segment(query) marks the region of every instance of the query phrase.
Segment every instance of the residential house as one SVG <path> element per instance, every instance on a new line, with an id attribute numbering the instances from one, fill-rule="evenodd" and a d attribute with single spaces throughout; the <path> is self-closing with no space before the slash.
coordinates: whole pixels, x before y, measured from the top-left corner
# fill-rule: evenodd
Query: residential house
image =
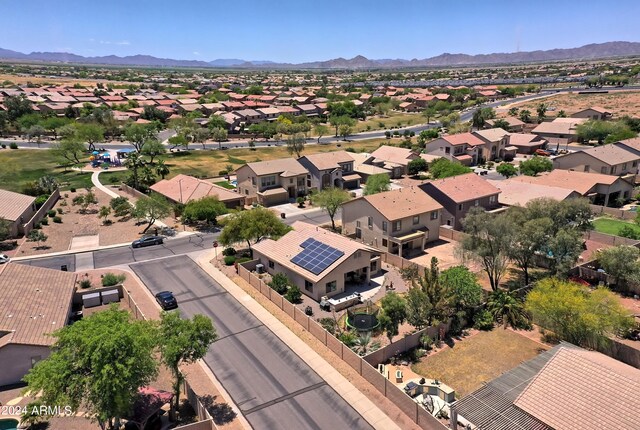
<path id="1" fill-rule="evenodd" d="M 344 293 L 348 286 L 368 285 L 372 274 L 378 273 L 381 268 L 380 256 L 372 248 L 317 226 L 298 221 L 292 225 L 293 229 L 278 240 L 266 239 L 259 242 L 252 247 L 254 258 L 260 262 L 269 274 L 284 273 L 291 283 L 299 288 L 302 293 L 318 301 L 324 296 L 331 297 Z"/>
<path id="2" fill-rule="evenodd" d="M 312 117 L 320 115 L 322 113 L 320 109 L 315 105 L 313 104 L 299 104 L 295 106 L 295 107 L 300 110 L 302 114 L 306 115 L 308 117 Z"/>
<path id="3" fill-rule="evenodd" d="M 555 169 L 572 170 L 587 172 L 592 172 L 610 175 L 624 176 L 637 174 L 640 160 L 640 156 L 635 152 L 618 145 L 601 145 L 578 151 L 573 152 L 559 156 L 553 159 L 553 165 Z"/>
<path id="4" fill-rule="evenodd" d="M 626 178 L 610 175 L 595 173 L 589 173 L 581 171 L 556 169 L 552 171 L 540 174 L 537 176 L 527 176 L 523 175 L 512 178 L 510 180 L 543 185 L 570 189 L 576 191 L 582 196 L 588 198 L 593 204 L 607 206 L 630 198 L 634 187 L 634 183 Z"/>
<path id="5" fill-rule="evenodd" d="M 240 117 L 242 123 L 243 121 L 246 125 L 260 122 L 265 119 L 264 115 L 260 112 L 256 110 L 252 109 L 240 109 L 233 112 Z"/>
<path id="6" fill-rule="evenodd" d="M 633 138 L 627 139 L 613 143 L 612 145 L 622 148 L 639 156 L 640 156 L 640 138 L 636 137 L 637 138 Z M 639 171 L 640 173 L 640 164 L 639 167 Z"/>
<path id="7" fill-rule="evenodd" d="M 384 145 L 383 145 L 370 154 L 369 159 L 364 163 L 379 167 L 384 169 L 391 179 L 399 178 L 408 174 L 408 163 L 420 156 L 416 153 L 409 149 Z"/>
<path id="8" fill-rule="evenodd" d="M 473 134 L 484 142 L 481 149 L 480 159 L 486 161 L 493 161 L 499 158 L 500 159 L 512 160 L 515 156 L 518 148 L 508 145 L 508 141 L 509 133 L 501 128 L 494 128 L 482 130 L 474 131 Z"/>
<path id="9" fill-rule="evenodd" d="M 410 187 L 364 196 L 342 204 L 342 233 L 380 250 L 397 255 L 405 255 L 414 250 L 423 251 L 427 243 L 438 240 L 443 206 L 433 198 L 418 187 Z"/>
<path id="10" fill-rule="evenodd" d="M 299 196 L 303 196 L 307 194 L 306 182 L 308 173 L 307 169 L 294 158 L 287 158 L 274 160 L 248 163 L 236 169 L 238 192 L 246 198 L 246 204 L 251 204 L 255 202 L 264 206 L 269 206 L 284 203 Z"/>
<path id="11" fill-rule="evenodd" d="M 35 364 L 48 357 L 56 338 L 51 336 L 53 332 L 64 327 L 67 323 L 71 311 L 72 299 L 75 288 L 76 274 L 69 272 L 15 263 L 8 263 L 0 267 L 0 341 L 0 386 L 21 383 L 22 379 Z"/>
<path id="12" fill-rule="evenodd" d="M 321 190 L 328 187 L 345 188 L 351 189 L 360 187 L 361 176 L 354 171 L 354 159 L 349 152 L 343 151 L 332 151 L 334 152 L 320 153 L 304 156 L 298 159 L 298 162 L 304 166 L 308 171 L 307 180 L 307 189 Z"/>
<path id="13" fill-rule="evenodd" d="M 446 158 L 452 161 L 457 161 L 464 165 L 469 166 L 478 164 L 484 141 L 472 133 L 459 133 L 461 134 L 445 135 L 425 144 L 424 153 Z"/>
<path id="14" fill-rule="evenodd" d="M 552 121 L 542 122 L 532 130 L 532 133 L 537 135 L 546 139 L 551 143 L 560 145 L 574 142 L 577 138 L 577 126 L 588 120 L 581 118 L 557 118 Z"/>
<path id="15" fill-rule="evenodd" d="M 591 120 L 606 120 L 612 118 L 612 113 L 604 108 L 594 106 L 589 108 L 578 111 L 571 115 L 571 118 L 583 118 Z"/>
<path id="16" fill-rule="evenodd" d="M 494 379 L 453 404 L 450 413 L 450 428 L 456 429 L 460 423 L 467 428 L 488 430 L 509 429 L 533 429 L 538 430 L 571 429 L 596 430 L 601 429 L 622 430 L 637 428 L 640 421 L 640 397 L 633 395 L 640 390 L 640 370 L 595 351 L 589 351 L 563 342 Z M 598 407 L 599 399 L 607 399 L 605 407 Z"/>
<path id="17" fill-rule="evenodd" d="M 537 149 L 543 149 L 547 148 L 548 142 L 546 139 L 538 135 L 526 133 L 509 133 L 507 146 L 512 146 L 516 148 L 517 153 L 528 155 L 530 154 L 534 154 Z"/>
<path id="18" fill-rule="evenodd" d="M 471 208 L 476 207 L 481 207 L 488 211 L 490 211 L 500 208 L 499 199 L 500 190 L 486 180 L 482 178 L 474 173 L 469 173 L 461 175 L 428 182 L 419 187 L 444 207 L 441 223 L 451 227 L 456 230 L 462 230 L 462 221 Z"/>
<path id="19" fill-rule="evenodd" d="M 501 191 L 497 199 L 501 205 L 510 206 L 524 206 L 531 201 L 540 198 L 550 198 L 559 201 L 563 201 L 568 199 L 581 197 L 580 193 L 571 189 L 545 185 L 532 183 L 528 183 L 509 179 L 504 180 L 486 180 L 491 184 Z"/>
<path id="20" fill-rule="evenodd" d="M 164 179 L 154 184 L 150 187 L 153 191 L 162 195 L 172 202 L 186 204 L 191 201 L 198 200 L 205 197 L 215 197 L 231 209 L 244 206 L 245 197 L 236 192 L 197 178 L 182 174 L 180 174 L 170 179 Z"/>
<path id="21" fill-rule="evenodd" d="M 372 164 L 367 164 L 371 157 L 371 154 L 367 153 L 349 153 L 354 160 L 354 171 L 361 176 L 361 183 L 366 183 L 369 176 L 377 174 L 389 174 L 388 170 L 382 167 L 377 166 Z"/>
<path id="22" fill-rule="evenodd" d="M 507 122 L 509 125 L 507 131 L 514 133 L 520 133 L 524 131 L 525 123 L 519 119 L 512 116 L 508 116 L 503 118 L 498 118 L 501 120 Z M 489 119 L 485 121 L 485 128 L 493 128 L 495 123 L 498 119 Z"/>
<path id="23" fill-rule="evenodd" d="M 278 108 L 272 107 L 266 107 L 268 108 L 263 108 L 255 109 L 259 112 L 260 112 L 265 120 L 270 121 L 276 120 L 280 114 L 280 110 Z"/>
<path id="24" fill-rule="evenodd" d="M 420 107 L 413 103 L 409 102 L 403 102 L 398 105 L 399 110 L 407 112 L 418 112 L 420 109 Z"/>
<path id="25" fill-rule="evenodd" d="M 28 223 L 36 213 L 37 209 L 35 203 L 36 198 L 31 196 L 0 189 L 0 218 L 9 221 L 9 236 L 14 237 L 24 233 L 23 225 Z"/>

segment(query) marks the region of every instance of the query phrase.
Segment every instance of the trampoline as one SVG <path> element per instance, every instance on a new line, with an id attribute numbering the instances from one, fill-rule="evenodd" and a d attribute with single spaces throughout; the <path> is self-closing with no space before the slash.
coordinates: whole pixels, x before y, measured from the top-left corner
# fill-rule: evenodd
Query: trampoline
<path id="1" fill-rule="evenodd" d="M 377 315 L 379 311 L 378 307 L 369 302 L 363 306 L 359 306 L 349 309 L 347 313 L 346 325 L 360 332 L 365 332 L 372 331 L 378 327 L 380 323 L 377 318 Z"/>

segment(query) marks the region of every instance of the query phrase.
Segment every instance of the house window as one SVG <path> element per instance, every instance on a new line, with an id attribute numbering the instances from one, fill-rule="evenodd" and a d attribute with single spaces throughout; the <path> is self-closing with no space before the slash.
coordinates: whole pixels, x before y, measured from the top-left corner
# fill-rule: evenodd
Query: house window
<path id="1" fill-rule="evenodd" d="M 251 181 L 253 186 L 257 185 L 256 184 L 256 179 L 255 177 L 251 177 Z"/>
<path id="2" fill-rule="evenodd" d="M 400 231 L 402 227 L 401 226 L 401 221 L 396 221 L 394 222 L 393 223 L 393 231 Z"/>
<path id="3" fill-rule="evenodd" d="M 632 167 L 637 167 L 637 161 L 633 161 L 632 163 Z"/>
<path id="4" fill-rule="evenodd" d="M 388 245 L 388 243 L 387 239 L 382 239 L 382 247 L 386 248 Z"/>
<path id="5" fill-rule="evenodd" d="M 450 148 L 448 147 L 445 148 L 445 153 L 448 154 L 450 154 Z"/>
<path id="6" fill-rule="evenodd" d="M 474 202 L 474 206 L 477 206 L 475 207 L 479 206 L 479 200 L 475 200 Z"/>
<path id="7" fill-rule="evenodd" d="M 305 281 L 305 290 L 311 292 L 313 291 L 313 285 L 310 281 L 306 280 Z"/>
<path id="8" fill-rule="evenodd" d="M 590 170 L 590 165 L 585 165 L 584 168 L 584 172 L 589 172 Z"/>
<path id="9" fill-rule="evenodd" d="M 622 171 L 623 171 L 627 169 L 627 163 L 623 163 L 622 167 Z"/>
<path id="10" fill-rule="evenodd" d="M 265 187 L 272 186 L 276 185 L 276 178 L 273 174 L 272 176 L 269 176 L 261 178 L 261 183 L 262 187 Z"/>
<path id="11" fill-rule="evenodd" d="M 269 268 L 274 269 L 275 267 L 275 265 L 273 261 L 269 260 L 268 263 Z"/>
<path id="12" fill-rule="evenodd" d="M 357 220 L 359 221 L 356 221 L 356 227 L 359 228 L 361 227 L 361 221 Z"/>
<path id="13" fill-rule="evenodd" d="M 304 177 L 301 177 L 297 178 L 297 183 L 298 187 L 304 187 L 305 183 L 305 179 Z"/>
<path id="14" fill-rule="evenodd" d="M 420 220 L 420 219 L 419 215 L 415 215 L 417 216 L 413 216 L 413 225 L 415 225 L 419 224 Z"/>
<path id="15" fill-rule="evenodd" d="M 458 205 L 458 210 L 462 210 L 463 209 L 463 205 L 461 204 Z"/>
<path id="16" fill-rule="evenodd" d="M 607 174 L 607 168 L 608 167 L 604 166 L 602 167 L 601 168 L 601 173 L 603 174 Z"/>
<path id="17" fill-rule="evenodd" d="M 249 190 L 247 189 L 245 189 L 245 195 L 249 195 Z"/>
<path id="18" fill-rule="evenodd" d="M 611 174 L 615 174 L 617 170 L 617 166 L 612 166 L 610 170 L 611 172 Z"/>
<path id="19" fill-rule="evenodd" d="M 293 178 L 290 178 L 290 184 L 293 184 Z"/>
<path id="20" fill-rule="evenodd" d="M 496 202 L 496 197 L 497 196 L 493 195 L 489 197 L 489 202 L 492 203 L 492 204 Z"/>
<path id="21" fill-rule="evenodd" d="M 371 229 L 373 228 L 373 220 L 371 216 L 369 216 L 368 218 L 367 216 L 368 224 L 368 228 Z"/>
<path id="22" fill-rule="evenodd" d="M 387 221 L 382 221 L 382 231 L 386 233 L 388 230 L 388 225 Z"/>
<path id="23" fill-rule="evenodd" d="M 326 284 L 326 293 L 329 293 L 333 292 L 337 290 L 337 282 L 335 281 L 331 281 Z"/>
<path id="24" fill-rule="evenodd" d="M 438 211 L 432 211 L 430 215 L 430 219 L 433 220 L 439 219 L 438 218 Z"/>

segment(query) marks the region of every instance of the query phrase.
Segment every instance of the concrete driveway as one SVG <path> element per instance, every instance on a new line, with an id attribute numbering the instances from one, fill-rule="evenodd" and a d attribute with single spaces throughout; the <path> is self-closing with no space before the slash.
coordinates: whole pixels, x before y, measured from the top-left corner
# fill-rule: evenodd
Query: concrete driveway
<path id="1" fill-rule="evenodd" d="M 311 368 L 284 343 L 220 285 L 186 255 L 130 265 L 134 272 L 153 293 L 163 290 L 172 290 L 179 303 L 181 313 L 186 316 L 201 314 L 209 316 L 213 321 L 218 333 L 218 339 L 209 349 L 205 361 L 254 429 L 371 429 L 370 425 Z"/>

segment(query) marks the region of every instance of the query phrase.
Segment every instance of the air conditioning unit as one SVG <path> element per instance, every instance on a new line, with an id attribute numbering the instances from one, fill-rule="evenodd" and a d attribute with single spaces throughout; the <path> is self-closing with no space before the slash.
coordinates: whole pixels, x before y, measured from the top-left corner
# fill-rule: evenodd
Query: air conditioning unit
<path id="1" fill-rule="evenodd" d="M 260 274 L 264 273 L 264 265 L 262 264 L 257 264 L 256 267 L 256 271 L 259 275 Z"/>

